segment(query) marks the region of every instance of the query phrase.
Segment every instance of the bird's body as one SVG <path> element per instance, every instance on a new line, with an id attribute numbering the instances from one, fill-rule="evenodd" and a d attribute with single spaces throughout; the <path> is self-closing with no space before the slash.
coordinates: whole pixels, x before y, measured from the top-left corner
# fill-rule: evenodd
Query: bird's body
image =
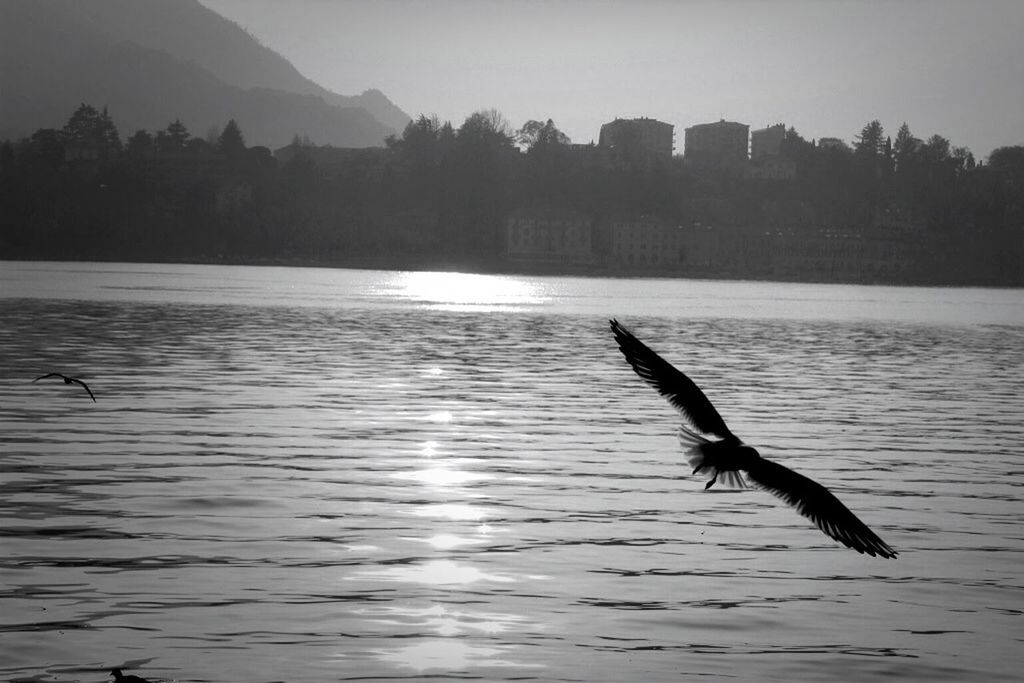
<path id="1" fill-rule="evenodd" d="M 850 548 L 872 556 L 895 558 L 897 553 L 875 534 L 826 488 L 809 478 L 761 456 L 756 449 L 745 444 L 731 432 L 713 405 L 693 381 L 637 339 L 623 326 L 613 319 L 609 323 L 620 349 L 635 372 L 679 410 L 686 422 L 679 428 L 679 439 L 694 474 L 702 473 L 710 477 L 705 489 L 719 481 L 728 486 L 744 488 L 751 484 L 769 491 L 795 508 L 799 513 L 812 521 L 827 535 Z"/>
<path id="2" fill-rule="evenodd" d="M 81 385 L 87 392 L 94 402 L 96 401 L 95 397 L 86 383 L 79 379 L 72 377 L 66 376 L 60 373 L 52 372 L 39 377 L 31 381 L 36 382 L 42 379 L 53 377 L 58 377 L 62 379 L 64 383 L 69 385 L 73 383 Z"/>
<path id="3" fill-rule="evenodd" d="M 135 675 L 124 675 L 119 667 L 111 670 L 110 675 L 114 677 L 114 683 L 149 683 L 147 680 Z"/>

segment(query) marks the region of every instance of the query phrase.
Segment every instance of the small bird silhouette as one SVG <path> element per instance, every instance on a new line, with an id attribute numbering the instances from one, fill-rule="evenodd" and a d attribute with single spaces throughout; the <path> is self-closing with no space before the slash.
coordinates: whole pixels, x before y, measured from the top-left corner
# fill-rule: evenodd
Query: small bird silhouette
<path id="1" fill-rule="evenodd" d="M 109 674 L 114 677 L 114 683 L 151 683 L 148 681 L 138 676 L 132 675 L 124 675 L 120 668 L 113 668 Z"/>
<path id="2" fill-rule="evenodd" d="M 612 318 L 610 325 L 620 349 L 636 373 L 670 402 L 682 415 L 685 422 L 679 429 L 679 439 L 694 474 L 704 472 L 711 477 L 704 489 L 710 488 L 721 478 L 726 485 L 747 489 L 748 481 L 782 499 L 811 521 L 828 536 L 859 552 L 893 559 L 898 554 L 874 533 L 825 487 L 807 477 L 762 457 L 756 449 L 744 443 L 730 431 L 714 406 L 693 381 L 636 338 L 628 329 Z"/>
<path id="3" fill-rule="evenodd" d="M 33 383 L 45 378 L 56 377 L 63 379 L 64 383 L 67 384 L 75 383 L 81 385 L 88 393 L 94 402 L 96 401 L 95 397 L 86 383 L 79 379 L 66 376 L 60 373 L 52 372 L 32 380 Z"/>

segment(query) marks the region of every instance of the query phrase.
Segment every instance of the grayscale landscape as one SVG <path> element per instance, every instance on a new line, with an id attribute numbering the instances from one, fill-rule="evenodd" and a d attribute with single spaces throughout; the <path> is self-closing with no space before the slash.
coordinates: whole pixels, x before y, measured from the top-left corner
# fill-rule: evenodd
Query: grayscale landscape
<path id="1" fill-rule="evenodd" d="M 743 0 L 673 2 L 142 0 L 0 0 L 0 680 L 75 683 L 463 680 L 602 681 L 1016 681 L 1021 671 L 1024 336 L 1024 7 L 1012 2 Z"/>

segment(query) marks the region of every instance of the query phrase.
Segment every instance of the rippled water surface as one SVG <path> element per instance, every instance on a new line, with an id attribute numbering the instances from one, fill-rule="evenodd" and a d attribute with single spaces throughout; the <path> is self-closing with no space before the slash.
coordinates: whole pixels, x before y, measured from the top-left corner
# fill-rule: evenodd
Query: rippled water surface
<path id="1" fill-rule="evenodd" d="M 1024 294 L 1019 290 L 889 288 L 729 282 L 511 277 L 281 268 L 0 263 L 0 679 L 23 681 L 104 681 L 114 665 L 157 681 L 299 682 L 436 678 L 562 681 L 761 680 L 1020 680 L 1024 625 Z M 676 413 L 625 365 L 606 328 L 613 315 L 701 384 L 735 432 L 769 456 L 826 484 L 901 555 L 894 561 L 874 559 L 840 547 L 770 495 L 759 491 L 703 490 L 703 480 L 688 476 L 675 440 Z M 94 403 L 79 386 L 31 379 L 53 369 L 82 378 L 97 396 Z"/>

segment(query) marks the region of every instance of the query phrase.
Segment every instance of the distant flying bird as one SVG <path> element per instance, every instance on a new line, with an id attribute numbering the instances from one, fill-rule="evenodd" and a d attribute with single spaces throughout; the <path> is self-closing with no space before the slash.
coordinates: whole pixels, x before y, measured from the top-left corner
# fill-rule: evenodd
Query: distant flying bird
<path id="1" fill-rule="evenodd" d="M 53 377 L 57 377 L 62 378 L 65 384 L 70 384 L 75 383 L 81 385 L 88 393 L 94 402 L 96 401 L 95 397 L 85 382 L 76 378 L 66 376 L 60 373 L 53 372 L 36 378 L 32 382 L 36 382 L 42 379 Z"/>
<path id="2" fill-rule="evenodd" d="M 110 675 L 114 677 L 114 683 L 150 683 L 146 679 L 133 675 L 124 675 L 119 667 L 111 670 Z"/>
<path id="3" fill-rule="evenodd" d="M 757 450 L 745 444 L 730 431 L 714 406 L 693 381 L 641 342 L 613 318 L 609 323 L 620 349 L 636 373 L 670 402 L 683 415 L 684 423 L 679 429 L 679 439 L 694 474 L 704 472 L 711 477 L 704 489 L 710 488 L 721 478 L 726 485 L 738 488 L 748 488 L 747 480 L 782 499 L 811 521 L 828 536 L 859 552 L 893 559 L 898 554 L 862 522 L 826 488 L 807 477 L 760 456 Z"/>

